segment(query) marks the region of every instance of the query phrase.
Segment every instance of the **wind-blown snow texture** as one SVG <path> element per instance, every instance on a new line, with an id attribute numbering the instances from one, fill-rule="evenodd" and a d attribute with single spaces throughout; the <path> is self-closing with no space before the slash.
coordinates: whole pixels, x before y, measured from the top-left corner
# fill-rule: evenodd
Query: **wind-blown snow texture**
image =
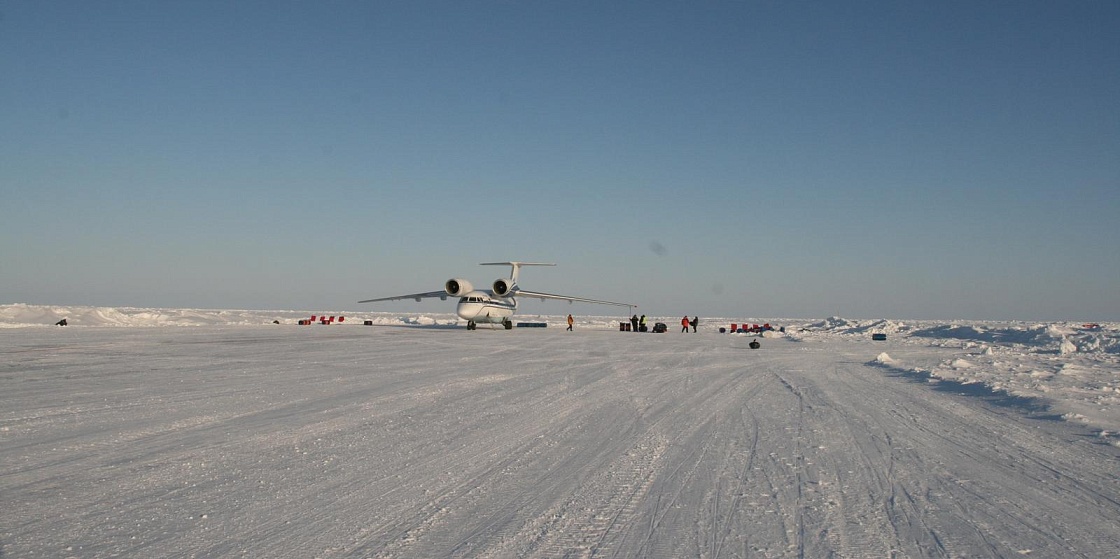
<path id="1" fill-rule="evenodd" d="M 1073 324 L 764 320 L 787 329 L 762 336 L 717 334 L 719 326 L 763 320 L 702 319 L 699 334 L 619 333 L 618 318 L 583 317 L 566 333 L 560 316 L 521 318 L 550 323 L 550 328 L 466 331 L 455 316 L 349 312 L 343 326 L 294 326 L 305 312 L 66 308 L 0 305 L 0 435 L 0 557 L 227 556 L 282 557 L 1113 557 L 1120 546 L 1120 513 L 1117 327 L 1086 329 Z M 888 333 L 887 342 L 870 341 L 870 333 Z M 48 326 L 66 317 L 71 327 Z M 757 336 L 763 348 L 746 348 Z"/>

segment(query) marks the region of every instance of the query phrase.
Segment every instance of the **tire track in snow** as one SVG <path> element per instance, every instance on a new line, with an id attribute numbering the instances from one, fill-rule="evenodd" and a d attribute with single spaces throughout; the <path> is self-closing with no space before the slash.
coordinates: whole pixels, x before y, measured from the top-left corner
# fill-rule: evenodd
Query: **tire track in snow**
<path id="1" fill-rule="evenodd" d="M 878 349 L 873 344 L 768 341 L 762 352 L 736 348 L 741 339 L 724 336 L 645 336 L 608 333 L 493 333 L 514 341 L 499 351 L 461 332 L 415 329 L 260 329 L 239 330 L 133 333 L 106 358 L 89 363 L 61 358 L 62 373 L 12 355 L 21 382 L 0 394 L 7 422 L 0 480 L 0 538 L 10 556 L 182 556 L 421 557 L 929 557 L 964 556 L 1109 557 L 1120 547 L 1116 451 L 1063 424 L 1030 420 L 975 399 L 936 391 L 865 365 Z M 82 412 L 72 418 L 50 414 L 68 405 Z M 77 331 L 73 335 L 100 337 L 110 333 Z M 79 387 L 64 377 L 81 372 Z"/>

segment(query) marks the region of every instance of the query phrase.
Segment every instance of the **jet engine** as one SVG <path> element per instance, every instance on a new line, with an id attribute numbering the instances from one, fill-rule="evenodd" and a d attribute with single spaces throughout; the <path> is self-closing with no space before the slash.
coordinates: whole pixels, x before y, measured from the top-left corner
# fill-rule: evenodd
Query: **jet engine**
<path id="1" fill-rule="evenodd" d="M 512 279 L 503 279 L 494 280 L 492 287 L 493 294 L 500 297 L 507 296 L 515 284 Z"/>
<path id="2" fill-rule="evenodd" d="M 467 280 L 458 278 L 451 278 L 445 284 L 445 290 L 448 295 L 459 297 L 465 296 L 469 292 L 473 291 L 473 287 Z"/>

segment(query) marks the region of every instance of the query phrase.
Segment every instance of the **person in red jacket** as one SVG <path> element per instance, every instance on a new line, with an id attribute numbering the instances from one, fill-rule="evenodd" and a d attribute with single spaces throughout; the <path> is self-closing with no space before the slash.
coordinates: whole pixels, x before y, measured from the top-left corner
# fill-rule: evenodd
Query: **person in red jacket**
<path id="1" fill-rule="evenodd" d="M 688 316 L 687 315 L 682 318 L 681 322 L 682 328 L 681 332 L 688 332 L 688 329 L 690 325 L 690 320 Z"/>

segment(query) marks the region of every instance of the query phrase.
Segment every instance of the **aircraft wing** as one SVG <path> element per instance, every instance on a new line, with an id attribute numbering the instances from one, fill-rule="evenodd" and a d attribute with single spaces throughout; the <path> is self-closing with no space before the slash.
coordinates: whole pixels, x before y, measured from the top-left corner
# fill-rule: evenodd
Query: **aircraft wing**
<path id="1" fill-rule="evenodd" d="M 442 300 L 446 300 L 449 296 L 446 291 L 440 290 L 442 291 L 437 291 L 413 294 L 378 298 L 360 301 L 357 303 L 366 303 L 384 301 L 388 301 L 412 299 L 419 302 L 421 299 L 426 298 L 438 297 Z"/>
<path id="2" fill-rule="evenodd" d="M 632 307 L 636 308 L 638 306 L 632 304 L 590 299 L 570 296 L 529 291 L 518 289 L 510 296 L 517 297 L 524 297 L 542 299 L 540 300 L 549 299 L 562 300 L 572 302 L 577 302 L 623 306 Z"/>

